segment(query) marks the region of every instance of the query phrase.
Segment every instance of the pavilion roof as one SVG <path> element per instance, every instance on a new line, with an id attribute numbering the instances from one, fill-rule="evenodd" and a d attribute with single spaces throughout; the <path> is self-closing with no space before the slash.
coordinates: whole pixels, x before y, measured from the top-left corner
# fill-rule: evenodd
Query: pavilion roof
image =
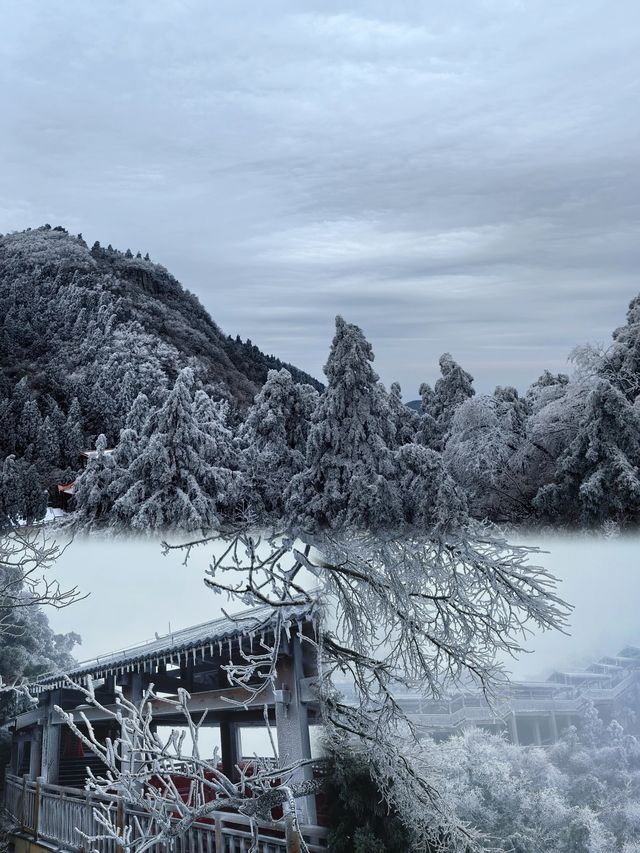
<path id="1" fill-rule="evenodd" d="M 59 671 L 42 674 L 30 681 L 30 687 L 35 693 L 44 692 L 66 686 L 65 674 L 75 681 L 91 676 L 98 678 L 157 667 L 160 663 L 179 664 L 191 658 L 194 662 L 207 654 L 222 653 L 223 641 L 230 648 L 232 642 L 247 637 L 259 637 L 274 630 L 279 623 L 282 631 L 288 632 L 294 625 L 299 627 L 305 622 L 314 621 L 318 613 L 318 604 L 314 601 L 297 603 L 276 608 L 269 605 L 260 606 L 166 634 L 136 645 L 81 662 L 63 672 Z"/>

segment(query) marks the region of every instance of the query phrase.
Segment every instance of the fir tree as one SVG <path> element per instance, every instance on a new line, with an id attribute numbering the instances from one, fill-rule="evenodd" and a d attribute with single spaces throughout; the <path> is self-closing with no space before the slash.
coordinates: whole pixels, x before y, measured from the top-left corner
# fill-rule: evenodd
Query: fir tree
<path id="1" fill-rule="evenodd" d="M 218 468 L 211 464 L 211 443 L 209 437 L 194 415 L 193 401 L 194 375 L 189 367 L 179 373 L 173 388 L 161 408 L 149 416 L 145 425 L 138 454 L 128 469 L 131 486 L 117 500 L 113 510 L 119 523 L 138 530 L 182 529 L 187 530 L 215 528 L 218 524 L 217 502 L 220 498 L 229 499 L 225 489 L 233 478 L 228 469 L 223 469 L 224 477 Z"/>
<path id="2" fill-rule="evenodd" d="M 105 526 L 109 520 L 113 501 L 112 496 L 112 490 L 114 478 L 114 461 L 111 453 L 107 453 L 107 442 L 105 434 L 101 434 L 96 441 L 96 453 L 89 458 L 86 468 L 75 481 L 74 498 L 76 510 L 74 516 L 74 523 L 81 529 L 90 529 Z"/>
<path id="3" fill-rule="evenodd" d="M 393 526 L 401 520 L 402 512 L 395 484 L 396 470 L 392 450 L 394 428 L 386 396 L 371 365 L 374 358 L 371 347 L 360 329 L 338 317 L 336 321 L 336 332 L 324 370 L 328 381 L 314 413 L 307 443 L 305 470 L 294 477 L 288 492 L 288 510 L 303 527 L 373 528 Z"/>
<path id="4" fill-rule="evenodd" d="M 534 505 L 543 517 L 570 524 L 597 525 L 610 518 L 624 524 L 632 521 L 637 522 L 640 508 L 640 415 L 620 391 L 603 379 L 591 393 L 574 439 L 559 459 L 554 482 L 541 488 L 534 500 Z"/>
<path id="5" fill-rule="evenodd" d="M 62 450 L 63 462 L 70 467 L 75 467 L 78 462 L 79 456 L 85 445 L 82 423 L 82 415 L 78 398 L 74 397 L 70 406 L 62 433 Z"/>
<path id="6" fill-rule="evenodd" d="M 393 441 L 396 448 L 406 444 L 413 443 L 416 439 L 416 433 L 419 422 L 418 414 L 403 403 L 401 388 L 399 383 L 395 382 L 391 384 L 388 401 L 394 430 L 394 437 Z"/>
<path id="7" fill-rule="evenodd" d="M 475 391 L 473 387 L 473 377 L 460 366 L 449 353 L 444 353 L 440 358 L 439 363 L 442 376 L 435 382 L 434 395 L 431 413 L 436 421 L 441 438 L 442 443 L 445 443 L 453 416 L 458 406 L 466 400 L 475 395 Z"/>
<path id="8" fill-rule="evenodd" d="M 284 510 L 284 493 L 294 476 L 303 470 L 305 458 L 306 444 L 311 415 L 318 396 L 316 390 L 308 386 L 301 386 L 294 382 L 288 370 L 269 370 L 266 383 L 256 397 L 240 430 L 241 464 L 245 477 L 249 502 L 256 516 L 282 517 Z"/>

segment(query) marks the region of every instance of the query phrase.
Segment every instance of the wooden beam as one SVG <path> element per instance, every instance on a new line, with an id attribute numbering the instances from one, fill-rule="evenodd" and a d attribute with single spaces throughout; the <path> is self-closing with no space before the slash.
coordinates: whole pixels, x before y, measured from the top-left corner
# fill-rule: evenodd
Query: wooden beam
<path id="1" fill-rule="evenodd" d="M 249 699 L 245 688 L 229 688 L 220 690 L 210 691 L 194 694 L 188 704 L 188 708 L 191 713 L 202 712 L 206 710 L 212 712 L 232 712 L 236 711 L 240 713 L 244 710 L 243 706 L 236 707 L 227 700 L 245 703 L 248 709 L 262 708 L 265 704 L 272 708 L 275 704 L 272 688 L 267 688 L 260 693 L 258 697 Z M 88 705 L 83 705 L 71 710 L 75 719 L 79 721 L 79 711 L 83 712 L 90 721 L 106 719 L 110 717 L 99 709 Z M 152 704 L 153 718 L 159 721 L 164 717 L 175 715 L 176 709 L 156 699 Z M 112 704 L 106 707 L 110 710 L 114 711 L 118 710 L 118 706 Z M 60 725 L 65 725 L 59 717 L 54 723 Z"/>

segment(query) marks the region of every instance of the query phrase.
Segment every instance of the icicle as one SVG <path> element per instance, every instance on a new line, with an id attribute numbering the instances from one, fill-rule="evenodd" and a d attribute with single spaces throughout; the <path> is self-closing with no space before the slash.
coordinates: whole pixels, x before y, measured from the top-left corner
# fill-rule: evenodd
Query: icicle
<path id="1" fill-rule="evenodd" d="M 204 646 L 200 648 L 201 654 L 201 660 L 204 661 L 205 657 L 205 648 Z"/>
<path id="2" fill-rule="evenodd" d="M 298 639 L 300 643 L 302 643 L 303 631 L 303 625 L 300 619 L 297 621 L 297 625 Z"/>
<path id="3" fill-rule="evenodd" d="M 196 651 L 195 646 L 192 650 L 192 654 L 193 664 L 197 663 L 196 662 Z"/>
<path id="4" fill-rule="evenodd" d="M 230 637 L 228 640 L 228 648 L 230 659 L 232 656 L 232 642 Z"/>
<path id="5" fill-rule="evenodd" d="M 291 639 L 291 627 L 289 621 L 285 621 L 283 625 L 283 629 L 288 641 L 292 640 Z"/>
<path id="6" fill-rule="evenodd" d="M 214 658 L 213 657 L 214 653 L 213 647 L 213 643 L 210 643 L 209 646 L 210 657 Z"/>
<path id="7" fill-rule="evenodd" d="M 222 642 L 220 639 L 218 642 L 219 651 L 219 655 L 222 656 Z"/>
<path id="8" fill-rule="evenodd" d="M 250 652 L 253 653 L 253 652 L 254 632 L 252 630 L 249 634 L 250 648 Z"/>

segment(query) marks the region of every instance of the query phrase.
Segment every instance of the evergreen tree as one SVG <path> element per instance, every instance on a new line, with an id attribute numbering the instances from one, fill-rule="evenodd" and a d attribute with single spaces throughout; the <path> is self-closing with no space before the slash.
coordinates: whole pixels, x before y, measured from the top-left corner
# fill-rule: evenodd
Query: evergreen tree
<path id="1" fill-rule="evenodd" d="M 218 524 L 217 502 L 229 499 L 228 489 L 233 478 L 229 470 L 219 468 L 211 464 L 211 440 L 194 415 L 193 389 L 195 381 L 192 369 L 186 368 L 179 373 L 173 388 L 161 408 L 149 416 L 145 425 L 138 454 L 129 467 L 130 487 L 115 503 L 114 514 L 119 523 L 141 531 L 173 529 L 193 530 L 215 528 Z"/>
<path id="2" fill-rule="evenodd" d="M 150 404 L 147 395 L 141 391 L 136 397 L 126 417 L 125 424 L 126 428 L 134 430 L 139 435 L 141 435 L 146 421 L 150 412 Z"/>
<path id="3" fill-rule="evenodd" d="M 64 464 L 72 468 L 77 466 L 80 454 L 85 446 L 85 440 L 82 425 L 83 421 L 79 402 L 76 396 L 74 397 L 70 406 L 62 433 L 62 456 Z"/>
<path id="4" fill-rule="evenodd" d="M 395 481 L 397 473 L 391 448 L 394 438 L 392 421 L 386 396 L 371 365 L 374 355 L 360 328 L 336 317 L 336 332 L 324 371 L 327 377 L 327 384 L 314 413 L 307 443 L 305 470 L 294 477 L 288 491 L 288 511 L 303 527 L 368 528 L 391 527 L 403 518 Z"/>
<path id="5" fill-rule="evenodd" d="M 37 402 L 33 399 L 29 399 L 24 405 L 19 420 L 17 433 L 18 445 L 24 451 L 31 444 L 36 445 L 38 440 L 43 421 L 41 415 Z"/>
<path id="6" fill-rule="evenodd" d="M 107 452 L 107 442 L 105 434 L 100 434 L 96 442 L 96 453 L 89 458 L 86 468 L 75 481 L 74 498 L 75 505 L 74 524 L 80 528 L 90 530 L 94 528 L 105 526 L 109 521 L 113 500 L 112 490 L 115 472 L 115 464 L 112 454 Z"/>
<path id="7" fill-rule="evenodd" d="M 534 506 L 543 517 L 571 524 L 597 525 L 609 519 L 625 524 L 631 521 L 637 522 L 640 506 L 640 415 L 622 393 L 603 379 L 591 393 L 576 436 L 558 461 L 554 482 L 541 488 L 534 500 Z"/>
<path id="8" fill-rule="evenodd" d="M 436 382 L 431 413 L 436 421 L 443 446 L 446 441 L 450 425 L 457 407 L 466 400 L 475 395 L 475 390 L 472 384 L 474 378 L 456 362 L 449 353 L 444 353 L 440 358 L 439 363 L 442 376 Z"/>
<path id="9" fill-rule="evenodd" d="M 36 450 L 39 469 L 48 474 L 52 469 L 56 469 L 60 463 L 61 454 L 59 437 L 59 433 L 54 424 L 50 415 L 46 415 L 43 421 L 39 431 L 36 443 Z"/>
<path id="10" fill-rule="evenodd" d="M 381 800 L 365 756 L 353 751 L 344 743 L 332 745 L 328 757 L 326 796 L 329 814 L 329 846 L 333 853 L 405 853 L 414 849 L 412 837 L 397 813 L 391 812 L 385 802 Z"/>
<path id="11" fill-rule="evenodd" d="M 394 447 L 400 447 L 403 445 L 413 443 L 416 439 L 416 434 L 419 422 L 419 415 L 403 403 L 401 388 L 399 383 L 395 382 L 390 385 L 390 391 L 388 399 L 392 421 L 394 429 Z"/>
<path id="12" fill-rule="evenodd" d="M 395 454 L 398 474 L 397 485 L 402 501 L 404 520 L 408 525 L 440 533 L 462 527 L 468 520 L 467 503 L 463 492 L 455 484 L 447 472 L 441 454 L 417 444 L 404 444 Z"/>
<path id="13" fill-rule="evenodd" d="M 314 388 L 296 384 L 286 369 L 269 371 L 266 383 L 256 397 L 240 430 L 241 464 L 245 477 L 248 499 L 255 516 L 282 517 L 285 508 L 284 493 L 294 476 L 302 471 L 304 467 L 307 437 L 312 413 L 318 395 Z"/>

